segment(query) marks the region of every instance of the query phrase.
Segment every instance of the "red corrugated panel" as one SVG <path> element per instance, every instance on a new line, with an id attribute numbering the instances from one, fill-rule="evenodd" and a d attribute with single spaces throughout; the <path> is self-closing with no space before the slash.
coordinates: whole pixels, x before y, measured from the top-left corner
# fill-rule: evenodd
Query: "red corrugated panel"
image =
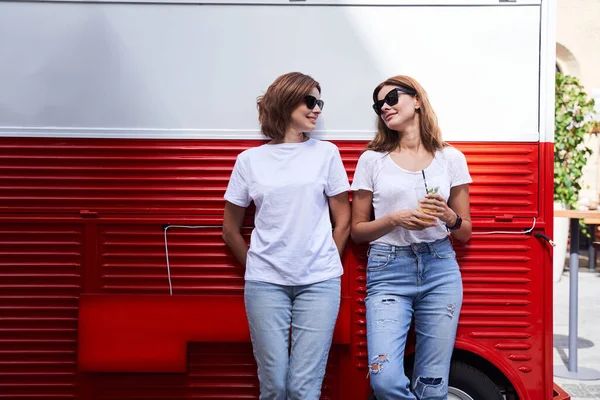
<path id="1" fill-rule="evenodd" d="M 51 212 L 70 213 L 85 209 L 105 213 L 156 213 L 191 214 L 222 213 L 224 191 L 237 155 L 245 149 L 258 143 L 254 141 L 239 142 L 225 141 L 143 140 L 23 139 L 3 139 L 0 146 L 0 211 L 21 212 Z"/>
<path id="2" fill-rule="evenodd" d="M 100 223 L 98 227 L 99 263 L 99 286 L 93 292 L 118 293 L 134 293 L 169 294 L 163 226 L 159 224 L 106 225 Z M 167 230 L 167 240 L 173 290 L 173 294 L 208 294 L 243 293 L 243 281 L 244 270 L 227 249 L 222 239 L 220 225 L 212 228 L 188 229 L 174 227 Z"/>
<path id="3" fill-rule="evenodd" d="M 44 212 L 77 213 L 81 210 L 90 210 L 101 213 L 222 215 L 224 193 L 236 156 L 246 148 L 259 145 L 257 141 L 164 140 L 70 139 L 21 139 L 4 139 L 0 144 L 0 212 Z M 538 144 L 470 144 L 460 143 L 456 146 L 466 154 L 474 181 L 471 187 L 472 215 L 489 216 L 504 214 L 533 216 L 538 214 L 537 178 L 538 174 Z M 339 141 L 338 143 L 351 179 L 358 158 L 366 143 Z"/>
<path id="4" fill-rule="evenodd" d="M 149 373 L 141 374 L 134 374 L 120 373 L 118 374 L 88 374 L 89 387 L 86 394 L 81 396 L 79 400 L 172 400 L 187 399 L 187 376 L 184 374 L 153 374 Z"/>
<path id="5" fill-rule="evenodd" d="M 500 360 L 519 373 L 533 395 L 532 399 L 543 398 L 543 389 L 538 380 L 544 369 L 544 356 L 539 335 L 543 330 L 542 307 L 543 285 L 539 284 L 543 279 L 544 249 L 545 243 L 529 235 L 493 234 L 489 235 L 474 235 L 466 245 L 454 244 L 463 279 L 464 300 L 460 318 L 457 340 L 471 350 L 470 345 L 485 346 L 494 358 Z M 356 268 L 356 277 L 352 280 L 355 308 L 353 318 L 353 342 L 358 366 L 366 375 L 368 365 L 366 335 L 366 320 L 364 304 L 366 293 L 366 254 L 358 249 L 355 253 L 360 264 Z M 479 225 L 474 232 L 488 232 L 497 228 Z M 507 230 L 518 231 L 527 224 L 523 220 L 520 226 L 515 226 Z M 537 372 L 526 376 L 521 367 Z"/>
<path id="6" fill-rule="evenodd" d="M 3 139 L 0 143 L 0 211 L 13 220 L 43 212 L 57 218 L 46 223 L 4 222 L 0 240 L 4 260 L 0 261 L 0 373 L 0 398 L 59 399 L 76 398 L 76 381 L 82 380 L 80 400 L 117 398 L 164 399 L 192 395 L 202 398 L 211 398 L 198 382 L 213 380 L 228 382 L 227 368 L 220 368 L 219 377 L 205 376 L 207 361 L 189 354 L 195 375 L 92 374 L 77 377 L 75 364 L 77 300 L 83 282 L 85 293 L 168 294 L 163 231 L 164 223 L 205 224 L 215 227 L 201 230 L 169 229 L 168 238 L 174 294 L 196 294 L 243 293 L 243 270 L 225 248 L 220 235 L 223 195 L 236 154 L 258 142 L 209 141 L 42 139 Z M 458 249 L 465 283 L 465 306 L 458 337 L 484 344 L 521 375 L 542 369 L 542 342 L 534 337 L 542 331 L 541 244 L 529 236 L 476 236 L 468 246 Z M 473 179 L 471 200 L 476 229 L 512 229 L 510 224 L 496 224 L 490 217 L 509 215 L 527 217 L 538 216 L 538 146 L 534 144 L 462 144 L 456 145 L 466 154 Z M 366 374 L 366 339 L 364 306 L 365 286 L 363 265 L 348 271 L 346 293 L 353 293 L 351 367 L 344 366 L 345 376 L 357 383 Z M 364 142 L 337 142 L 351 178 L 363 146 Z M 337 399 L 339 366 L 334 361 L 324 395 Z M 364 262 L 365 249 L 354 247 L 346 261 L 347 269 Z M 62 220 L 67 212 L 75 219 L 82 209 L 98 213 L 70 225 Z M 239 377 L 240 392 L 253 396 L 256 391 L 243 375 Z M 541 395 L 531 373 L 524 380 L 533 393 Z M 530 218 L 518 218 L 518 229 L 530 227 Z M 231 368 L 240 368 L 233 357 Z M 220 399 L 230 393 L 224 387 Z"/>
<path id="7" fill-rule="evenodd" d="M 70 225 L 9 224 L 3 223 L 0 230 L 0 399 L 74 399 L 76 395 L 76 369 L 77 303 L 80 289 L 83 242 L 82 226 Z"/>
<path id="8" fill-rule="evenodd" d="M 544 387 L 539 384 L 539 377 L 543 376 L 545 361 L 539 334 L 544 331 L 544 321 L 542 317 L 544 285 L 540 284 L 543 280 L 544 254 L 547 243 L 529 235 L 491 234 L 493 235 L 476 235 L 465 246 L 455 245 L 463 279 L 464 300 L 459 323 L 458 340 L 467 343 L 471 343 L 476 340 L 478 346 L 484 346 L 499 359 L 518 372 L 533 399 L 544 397 Z M 485 229 L 479 226 L 474 232 L 488 231 L 494 228 Z M 535 375 L 526 371 L 535 371 Z M 520 230 L 515 227 L 513 231 Z"/>
<path id="9" fill-rule="evenodd" d="M 191 343 L 188 347 L 188 374 L 89 374 L 93 382 L 90 400 L 119 400 L 124 399 L 151 400 L 200 399 L 203 400 L 240 400 L 259 399 L 259 384 L 256 374 L 256 365 L 250 344 L 244 343 Z M 336 399 L 337 374 L 336 365 L 338 361 L 337 349 L 334 345 L 330 354 L 325 379 L 323 383 L 321 400 L 329 400 Z"/>
<path id="10" fill-rule="evenodd" d="M 538 204 L 539 145 L 525 143 L 521 144 L 483 143 L 456 143 L 455 146 L 465 154 L 473 181 L 470 187 L 471 213 L 474 216 L 494 216 L 507 214 L 515 216 L 537 216 L 539 212 Z M 352 180 L 358 158 L 364 148 L 364 143 L 336 141 L 339 148 L 350 178 Z"/>
<path id="11" fill-rule="evenodd" d="M 256 365 L 253 355 L 251 344 L 194 343 L 188 346 L 189 374 L 189 385 L 190 389 L 189 398 L 218 400 L 225 399 L 257 399 L 259 395 L 259 384 L 256 374 Z"/>
<path id="12" fill-rule="evenodd" d="M 259 384 L 256 374 L 256 365 L 250 344 L 195 343 L 188 346 L 189 360 L 189 398 L 206 400 L 237 399 L 258 399 L 259 393 Z M 332 346 L 329 357 L 325 376 L 322 387 L 321 400 L 328 400 L 337 399 L 337 382 L 338 346 Z"/>
<path id="13" fill-rule="evenodd" d="M 539 165 L 539 144 L 491 144 L 487 146 L 481 144 L 461 144 L 456 146 L 466 155 L 473 181 L 470 188 L 471 212 L 472 216 L 494 216 L 506 214 L 517 216 L 539 216 L 539 189 L 538 185 Z"/>

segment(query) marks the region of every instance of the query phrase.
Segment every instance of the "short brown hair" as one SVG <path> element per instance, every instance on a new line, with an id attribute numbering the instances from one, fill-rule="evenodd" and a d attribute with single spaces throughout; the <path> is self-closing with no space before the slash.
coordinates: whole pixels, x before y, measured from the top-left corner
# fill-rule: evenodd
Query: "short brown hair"
<path id="1" fill-rule="evenodd" d="M 280 76 L 272 83 L 264 94 L 257 99 L 257 105 L 262 133 L 269 138 L 278 139 L 283 138 L 286 130 L 291 122 L 291 117 L 292 113 L 296 107 L 304 102 L 305 97 L 315 88 L 321 93 L 321 88 L 318 82 L 309 76 L 298 72 L 292 72 Z"/>
<path id="2" fill-rule="evenodd" d="M 442 140 L 441 134 L 436 115 L 430 103 L 426 92 L 422 86 L 413 78 L 404 75 L 400 75 L 388 79 L 377 86 L 373 93 L 373 101 L 376 102 L 380 91 L 384 86 L 394 86 L 410 90 L 411 93 L 416 93 L 414 96 L 420 101 L 419 116 L 420 134 L 422 143 L 426 150 L 432 153 L 449 145 Z M 398 147 L 400 140 L 398 132 L 388 128 L 382 118 L 378 118 L 378 131 L 374 139 L 367 145 L 367 149 L 382 152 L 390 152 L 394 150 Z"/>

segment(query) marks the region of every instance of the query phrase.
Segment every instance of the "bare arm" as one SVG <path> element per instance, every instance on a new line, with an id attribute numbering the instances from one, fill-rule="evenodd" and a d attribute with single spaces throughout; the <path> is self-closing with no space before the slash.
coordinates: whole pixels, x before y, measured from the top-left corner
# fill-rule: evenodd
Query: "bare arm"
<path id="1" fill-rule="evenodd" d="M 223 226 L 222 237 L 226 244 L 240 263 L 245 267 L 246 265 L 246 258 L 248 250 L 248 246 L 241 233 L 241 229 L 246 210 L 246 208 L 238 206 L 228 201 L 227 200 L 223 218 Z"/>
<path id="2" fill-rule="evenodd" d="M 351 235 L 353 240 L 358 243 L 369 242 L 375 240 L 384 235 L 390 232 L 397 227 L 401 227 L 411 230 L 420 230 L 438 225 L 436 220 L 428 220 L 430 217 L 416 210 L 401 210 L 393 212 L 375 220 L 371 220 L 372 208 L 372 202 L 373 192 L 366 190 L 359 190 L 354 192 L 352 204 L 352 230 Z"/>
<path id="3" fill-rule="evenodd" d="M 462 220 L 461 228 L 450 232 L 453 237 L 463 243 L 465 243 L 470 239 L 472 232 L 472 224 L 470 212 L 469 189 L 468 183 L 451 188 L 449 203 L 450 208 L 457 214 L 461 216 Z M 448 222 L 448 226 L 452 226 L 456 221 L 456 216 L 454 215 L 452 220 Z"/>
<path id="4" fill-rule="evenodd" d="M 341 257 L 350 231 L 350 218 L 351 212 L 348 193 L 344 192 L 337 195 L 329 197 L 328 199 L 331 215 L 333 227 L 333 238 L 339 253 Z"/>
<path id="5" fill-rule="evenodd" d="M 386 234 L 393 230 L 394 226 L 383 218 L 373 221 L 371 220 L 372 210 L 372 202 L 373 192 L 366 190 L 353 191 L 352 210 L 352 228 L 351 235 L 353 240 L 357 243 L 369 242 Z"/>

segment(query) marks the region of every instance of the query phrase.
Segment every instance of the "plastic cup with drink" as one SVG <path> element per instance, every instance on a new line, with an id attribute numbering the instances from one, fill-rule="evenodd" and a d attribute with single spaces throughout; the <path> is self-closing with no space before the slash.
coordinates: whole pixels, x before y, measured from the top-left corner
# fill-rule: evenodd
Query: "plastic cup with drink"
<path id="1" fill-rule="evenodd" d="M 422 171 L 423 180 L 417 183 L 414 189 L 416 194 L 417 202 L 417 208 L 419 212 L 423 213 L 426 211 L 435 213 L 437 210 L 425 207 L 421 204 L 421 200 L 425 200 L 427 194 L 435 194 L 439 192 L 439 186 L 432 182 L 427 182 L 424 171 Z M 418 218 L 425 222 L 434 222 L 436 217 L 426 218 Z"/>

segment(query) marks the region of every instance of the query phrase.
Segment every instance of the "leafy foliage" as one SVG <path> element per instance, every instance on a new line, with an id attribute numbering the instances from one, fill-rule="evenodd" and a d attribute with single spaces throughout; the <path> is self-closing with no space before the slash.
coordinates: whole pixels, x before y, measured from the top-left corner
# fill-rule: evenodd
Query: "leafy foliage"
<path id="1" fill-rule="evenodd" d="M 588 97 L 578 79 L 572 76 L 564 75 L 559 72 L 556 75 L 554 159 L 554 201 L 565 204 L 569 208 L 575 208 L 578 198 L 578 194 L 581 188 L 580 179 L 583 174 L 582 170 L 592 152 L 584 143 L 586 133 L 591 133 L 593 126 L 592 116 L 594 111 L 594 100 Z"/>

